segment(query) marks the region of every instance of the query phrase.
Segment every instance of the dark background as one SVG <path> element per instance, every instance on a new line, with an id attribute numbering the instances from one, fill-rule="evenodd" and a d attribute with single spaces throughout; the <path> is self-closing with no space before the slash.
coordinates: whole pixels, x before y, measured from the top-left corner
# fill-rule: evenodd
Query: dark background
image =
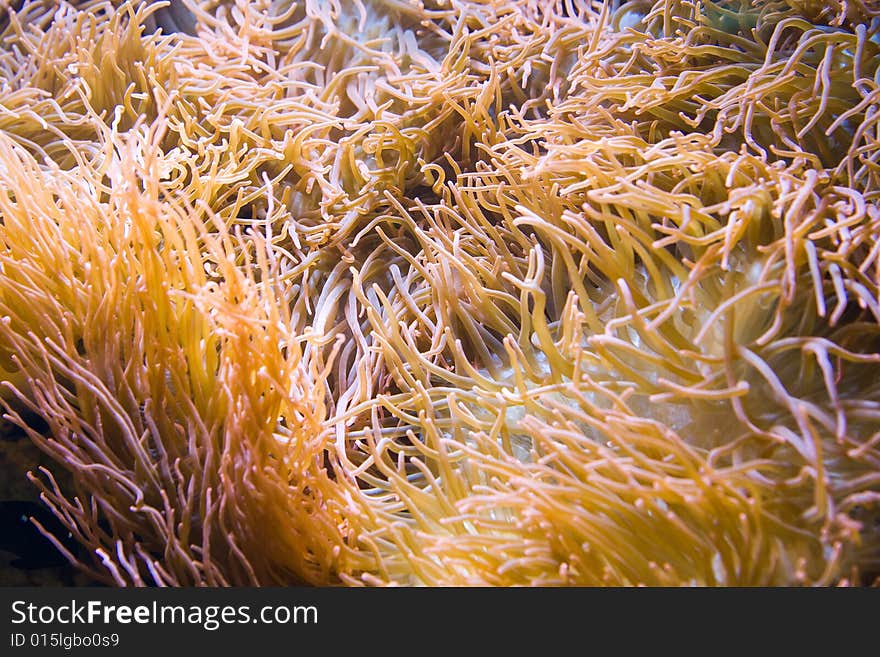
<path id="1" fill-rule="evenodd" d="M 22 430 L 0 416 L 0 586 L 84 586 L 92 584 L 89 578 L 78 572 L 36 528 L 29 520 L 33 516 L 58 536 L 65 537 L 67 532 L 39 500 L 39 491 L 27 478 L 27 472 L 36 470 L 40 465 L 49 466 L 51 462 L 28 438 Z M 32 427 L 40 424 L 36 418 L 26 418 Z M 62 477 L 61 468 L 53 467 L 53 473 Z M 71 547 L 75 552 L 81 548 L 71 543 Z"/>

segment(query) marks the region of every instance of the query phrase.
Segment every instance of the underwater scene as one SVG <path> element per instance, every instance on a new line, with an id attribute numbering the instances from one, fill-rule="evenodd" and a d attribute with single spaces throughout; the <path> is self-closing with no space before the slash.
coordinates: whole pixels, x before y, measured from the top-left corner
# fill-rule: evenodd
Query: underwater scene
<path id="1" fill-rule="evenodd" d="M 880 584 L 880 9 L 873 0 L 165 0 L 0 0 L 0 585 L 87 584 L 114 586 L 864 586 Z"/>

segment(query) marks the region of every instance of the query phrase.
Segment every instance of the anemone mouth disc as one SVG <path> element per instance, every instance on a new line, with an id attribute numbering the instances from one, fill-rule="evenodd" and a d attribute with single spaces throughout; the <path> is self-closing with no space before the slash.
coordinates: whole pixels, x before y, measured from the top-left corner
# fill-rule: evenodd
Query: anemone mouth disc
<path id="1" fill-rule="evenodd" d="M 880 14 L 866 3 L 740 2 L 311 2 L 19 2 L 0 19 L 0 396 L 9 417 L 54 463 L 30 475 L 65 532 L 64 554 L 88 575 L 111 584 L 737 585 L 862 584 L 877 576 L 880 554 L 880 303 L 878 81 Z"/>

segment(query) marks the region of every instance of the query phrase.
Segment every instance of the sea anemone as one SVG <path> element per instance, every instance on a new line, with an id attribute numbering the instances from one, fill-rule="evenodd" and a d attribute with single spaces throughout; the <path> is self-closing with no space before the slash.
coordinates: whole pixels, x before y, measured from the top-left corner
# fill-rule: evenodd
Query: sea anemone
<path id="1" fill-rule="evenodd" d="M 47 529 L 59 550 L 97 581 L 120 585 L 800 585 L 871 584 L 880 570 L 880 13 L 864 2 L 633 0 L 461 0 L 50 2 L 26 0 L 4 9 L 0 46 L 0 397 L 7 414 L 54 463 L 30 474 L 44 501 L 84 550 L 75 553 Z"/>

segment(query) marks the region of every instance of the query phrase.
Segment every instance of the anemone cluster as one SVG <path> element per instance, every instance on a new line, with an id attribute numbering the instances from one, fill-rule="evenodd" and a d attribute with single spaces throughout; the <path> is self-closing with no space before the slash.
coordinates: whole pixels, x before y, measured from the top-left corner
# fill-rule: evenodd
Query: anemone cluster
<path id="1" fill-rule="evenodd" d="M 3 0 L 0 12 L 0 391 L 5 412 L 56 465 L 30 474 L 46 503 L 84 549 L 85 558 L 54 542 L 91 577 L 116 585 L 427 585 L 818 585 L 871 583 L 880 569 L 880 10 L 870 1 L 613 0 L 173 0 L 166 2 Z"/>

